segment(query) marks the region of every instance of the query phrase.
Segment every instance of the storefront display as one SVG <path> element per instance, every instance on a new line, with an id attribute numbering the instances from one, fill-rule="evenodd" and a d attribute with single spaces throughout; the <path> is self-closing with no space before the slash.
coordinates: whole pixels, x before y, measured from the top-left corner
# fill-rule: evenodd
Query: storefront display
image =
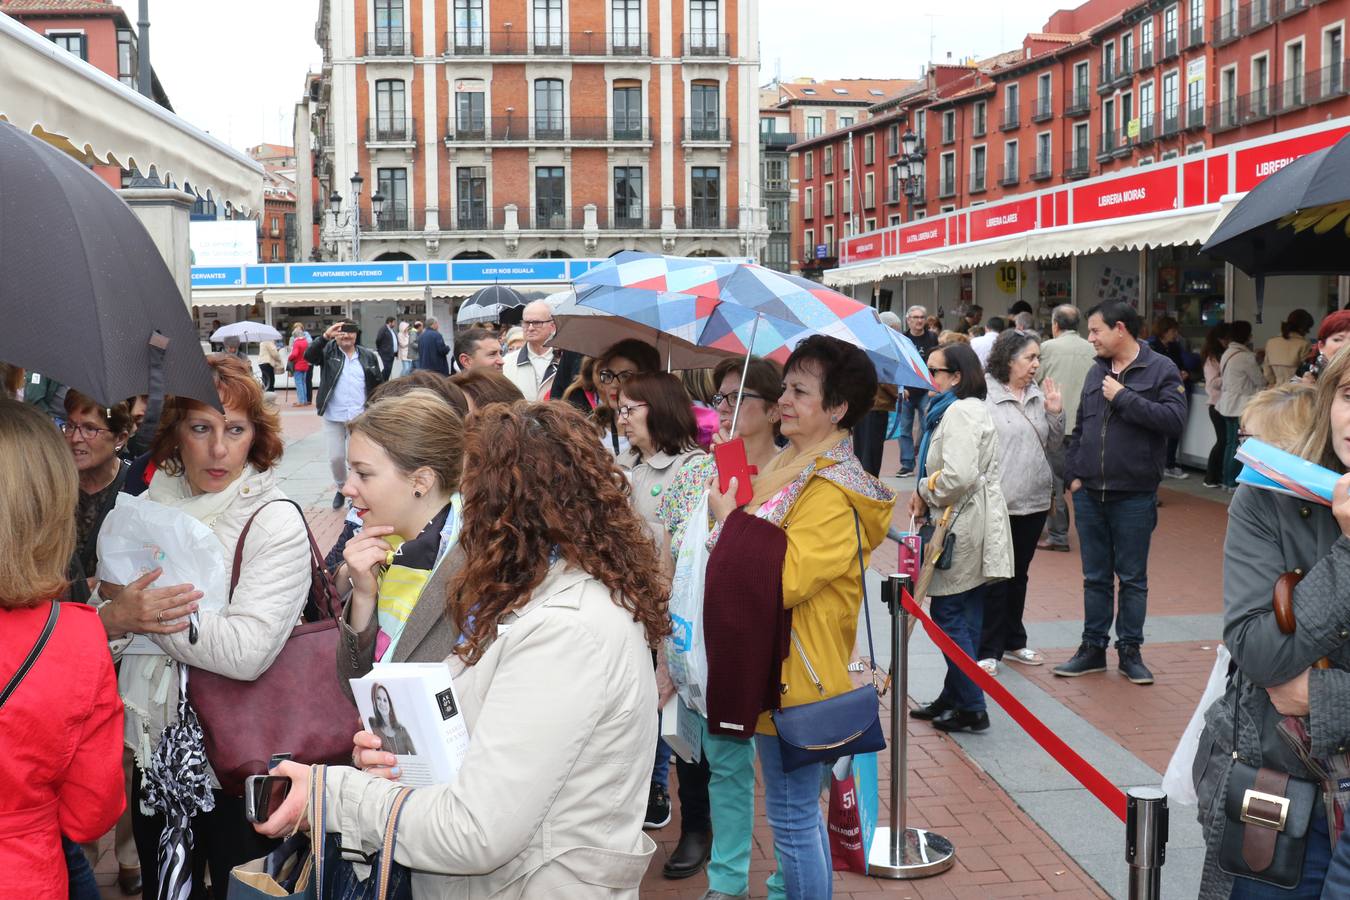
<path id="1" fill-rule="evenodd" d="M 1151 249 L 1149 253 L 1152 307 L 1148 317 L 1153 321 L 1165 316 L 1175 319 L 1180 325 L 1182 337 L 1193 347 L 1199 344 L 1208 330 L 1225 319 L 1223 265 L 1198 253 L 1194 246 L 1170 246 Z"/>

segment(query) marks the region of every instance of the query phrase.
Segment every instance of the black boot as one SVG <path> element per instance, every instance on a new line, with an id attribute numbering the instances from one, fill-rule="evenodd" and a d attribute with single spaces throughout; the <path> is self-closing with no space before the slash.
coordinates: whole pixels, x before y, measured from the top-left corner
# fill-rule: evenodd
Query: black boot
<path id="1" fill-rule="evenodd" d="M 679 841 L 663 867 L 663 876 L 668 879 L 681 879 L 690 877 L 702 871 L 710 857 L 712 836 L 709 831 L 682 833 Z"/>
<path id="2" fill-rule="evenodd" d="M 1075 677 L 1091 673 L 1102 672 L 1106 671 L 1106 658 L 1105 649 L 1083 641 L 1073 658 L 1053 669 L 1053 673 L 1058 676 Z"/>
<path id="3" fill-rule="evenodd" d="M 946 732 L 982 732 L 990 728 L 990 721 L 986 711 L 966 711 L 951 709 L 931 721 L 934 728 Z"/>
<path id="4" fill-rule="evenodd" d="M 939 698 L 926 705 L 918 707 L 910 712 L 910 718 L 921 720 L 934 720 L 946 712 L 952 709 L 951 705 L 939 697 Z"/>
<path id="5" fill-rule="evenodd" d="M 1140 685 L 1150 685 L 1154 683 L 1154 677 L 1150 670 L 1143 664 L 1139 645 L 1122 645 L 1117 648 L 1119 670 L 1130 682 Z"/>

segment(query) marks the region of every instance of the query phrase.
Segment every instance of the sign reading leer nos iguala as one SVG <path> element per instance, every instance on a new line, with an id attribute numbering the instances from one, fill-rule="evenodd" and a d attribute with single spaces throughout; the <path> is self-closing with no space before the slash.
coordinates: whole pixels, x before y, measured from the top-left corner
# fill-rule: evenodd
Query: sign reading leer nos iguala
<path id="1" fill-rule="evenodd" d="M 1162 212 L 1177 208 L 1179 201 L 1177 167 L 1169 166 L 1164 168 L 1074 188 L 1072 216 L 1074 223 L 1094 222 L 1137 215 Z"/>
<path id="2" fill-rule="evenodd" d="M 970 229 L 969 240 L 976 241 L 1007 236 L 1029 231 L 1036 227 L 1036 213 L 1037 201 L 1033 198 L 978 208 L 970 211 Z"/>

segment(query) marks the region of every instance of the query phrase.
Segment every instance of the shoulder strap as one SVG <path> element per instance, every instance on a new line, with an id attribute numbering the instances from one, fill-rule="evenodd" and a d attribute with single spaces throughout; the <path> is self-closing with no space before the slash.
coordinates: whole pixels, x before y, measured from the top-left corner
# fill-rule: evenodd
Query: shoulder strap
<path id="1" fill-rule="evenodd" d="M 861 596 L 867 632 L 869 656 L 869 665 L 874 675 L 876 674 L 875 654 L 868 602 L 868 594 L 866 580 L 866 571 L 863 554 L 859 515 L 855 507 L 854 511 L 855 525 L 855 531 L 857 538 L 857 556 L 860 573 Z"/>
<path id="2" fill-rule="evenodd" d="M 306 608 L 307 617 L 326 618 L 337 618 L 341 612 L 341 603 L 328 575 L 323 554 L 320 550 L 299 504 L 291 498 L 276 498 L 263 504 L 249 518 L 240 533 L 233 557 L 229 593 L 231 599 L 239 579 L 245 540 L 255 519 L 267 505 L 278 502 L 286 503 L 294 507 L 299 515 L 310 546 L 311 568 L 311 598 L 315 598 L 315 586 L 319 587 L 322 602 L 314 602 L 315 609 Z"/>
<path id="3" fill-rule="evenodd" d="M 21 665 L 0 694 L 0 709 L 20 685 L 43 651 L 53 631 L 59 616 L 60 601 L 53 601 L 46 622 L 34 645 Z"/>

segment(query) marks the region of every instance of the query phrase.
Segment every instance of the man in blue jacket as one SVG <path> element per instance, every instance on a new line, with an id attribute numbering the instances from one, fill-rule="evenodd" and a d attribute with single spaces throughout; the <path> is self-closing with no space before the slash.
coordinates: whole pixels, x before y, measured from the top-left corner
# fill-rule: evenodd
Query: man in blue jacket
<path id="1" fill-rule="evenodd" d="M 1152 684 L 1153 676 L 1142 661 L 1140 650 L 1147 605 L 1147 574 L 1150 539 L 1156 524 L 1157 489 L 1164 472 L 1168 440 L 1183 434 L 1189 408 L 1178 370 L 1171 360 L 1138 341 L 1141 321 L 1137 312 L 1126 303 L 1104 302 L 1088 312 L 1089 339 L 1098 358 L 1085 378 L 1075 426 L 1066 449 L 1066 480 L 1072 493 L 1083 567 L 1085 620 L 1081 646 L 1071 659 L 1053 670 L 1057 676 L 1075 676 L 1104 671 L 1114 616 L 1119 670 L 1134 684 Z M 1119 580 L 1118 609 L 1115 594 L 1115 579 Z"/>
<path id="2" fill-rule="evenodd" d="M 419 356 L 417 368 L 429 370 L 444 375 L 449 375 L 448 357 L 449 353 L 449 347 L 444 338 L 440 333 L 438 320 L 433 317 L 426 320 L 426 327 L 419 338 L 418 349 Z"/>

